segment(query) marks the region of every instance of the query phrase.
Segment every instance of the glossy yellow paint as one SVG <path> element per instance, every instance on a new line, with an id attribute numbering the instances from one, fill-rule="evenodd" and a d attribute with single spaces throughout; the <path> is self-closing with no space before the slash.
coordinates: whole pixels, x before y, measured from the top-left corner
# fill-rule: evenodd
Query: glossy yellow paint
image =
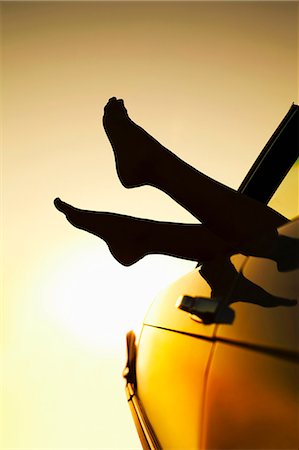
<path id="1" fill-rule="evenodd" d="M 190 314 L 180 310 L 176 307 L 176 303 L 179 297 L 183 295 L 196 296 L 198 295 L 202 297 L 209 298 L 211 297 L 211 289 L 207 282 L 202 277 L 197 269 L 185 275 L 159 294 L 153 303 L 145 319 L 144 324 L 157 326 L 174 330 L 207 336 L 212 336 L 214 331 L 215 325 L 205 325 L 191 319 Z"/>
<path id="2" fill-rule="evenodd" d="M 194 450 L 199 448 L 201 424 L 201 410 L 203 391 L 205 380 L 205 371 L 212 345 L 210 341 L 194 338 L 177 333 L 159 329 L 153 327 L 145 326 L 142 332 L 137 354 L 137 380 L 141 380 L 137 387 L 138 396 L 154 431 L 158 438 L 162 449 L 179 449 Z"/>
<path id="3" fill-rule="evenodd" d="M 178 331 L 212 337 L 214 332 L 215 324 L 206 325 L 201 320 L 192 320 L 191 315 L 177 308 L 177 300 L 182 296 L 200 297 L 210 301 L 212 294 L 212 288 L 201 274 L 199 269 L 195 269 L 182 277 L 161 292 L 156 298 L 150 308 L 145 318 L 144 323 L 148 325 L 161 327 Z M 245 258 L 241 255 L 236 255 L 232 257 L 232 262 L 236 270 L 239 270 L 243 263 Z M 224 295 L 230 292 L 231 286 L 227 284 Z"/>
<path id="4" fill-rule="evenodd" d="M 202 448 L 206 450 L 223 449 L 237 450 L 242 449 L 290 449 L 294 450 L 299 448 L 299 441 L 298 432 L 299 428 L 298 389 L 298 382 L 299 370 L 298 364 L 265 354 L 242 348 L 221 343 L 217 343 L 209 376 L 205 408 L 205 430 Z"/>

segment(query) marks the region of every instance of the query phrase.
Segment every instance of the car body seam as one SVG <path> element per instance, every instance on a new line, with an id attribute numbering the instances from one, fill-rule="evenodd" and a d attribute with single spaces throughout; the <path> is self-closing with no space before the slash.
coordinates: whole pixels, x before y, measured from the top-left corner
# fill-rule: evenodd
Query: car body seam
<path id="1" fill-rule="evenodd" d="M 223 338 L 219 336 L 207 336 L 178 330 L 174 330 L 169 328 L 148 324 L 145 323 L 144 326 L 150 327 L 179 334 L 214 343 L 218 342 L 219 343 L 236 346 L 241 348 L 263 353 L 275 357 L 288 360 L 299 364 L 299 352 L 284 349 L 269 347 L 264 345 L 232 340 L 232 339 Z"/>

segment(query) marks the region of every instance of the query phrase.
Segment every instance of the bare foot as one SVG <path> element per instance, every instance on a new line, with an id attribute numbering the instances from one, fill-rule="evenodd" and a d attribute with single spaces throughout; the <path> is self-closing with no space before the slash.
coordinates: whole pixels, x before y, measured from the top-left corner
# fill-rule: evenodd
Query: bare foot
<path id="1" fill-rule="evenodd" d="M 154 184 L 155 169 L 162 164 L 164 152 L 170 152 L 151 136 L 143 129 L 132 121 L 129 117 L 123 101 L 112 97 L 104 108 L 103 125 L 114 152 L 117 172 L 121 182 L 125 187 L 130 188 L 140 186 L 147 184 Z"/>
<path id="2" fill-rule="evenodd" d="M 147 231 L 147 224 L 145 223 L 140 227 L 141 220 L 127 216 L 105 212 L 97 212 L 78 209 L 56 198 L 54 202 L 55 207 L 65 215 L 67 219 L 72 225 L 95 235 L 105 240 L 111 253 L 118 262 L 125 266 L 130 266 L 145 256 L 146 252 L 143 248 L 142 242 L 146 242 L 145 236 Z"/>

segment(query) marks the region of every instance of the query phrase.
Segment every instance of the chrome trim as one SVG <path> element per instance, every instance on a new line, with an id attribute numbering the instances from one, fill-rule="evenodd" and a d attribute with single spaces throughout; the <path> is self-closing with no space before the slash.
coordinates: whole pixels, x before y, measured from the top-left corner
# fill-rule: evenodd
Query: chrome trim
<path id="1" fill-rule="evenodd" d="M 144 450 L 163 450 L 155 434 L 145 413 L 141 403 L 137 395 L 134 391 L 134 387 L 129 382 L 125 388 L 128 398 L 128 402 L 131 412 L 142 446 Z"/>
<path id="2" fill-rule="evenodd" d="M 127 350 L 127 361 L 126 366 L 123 372 L 123 376 L 127 382 L 125 388 L 127 398 L 131 412 L 142 446 L 144 450 L 163 450 L 152 428 L 143 408 L 137 393 L 136 366 L 137 349 L 136 342 L 136 337 L 134 331 L 129 331 L 126 336 Z"/>

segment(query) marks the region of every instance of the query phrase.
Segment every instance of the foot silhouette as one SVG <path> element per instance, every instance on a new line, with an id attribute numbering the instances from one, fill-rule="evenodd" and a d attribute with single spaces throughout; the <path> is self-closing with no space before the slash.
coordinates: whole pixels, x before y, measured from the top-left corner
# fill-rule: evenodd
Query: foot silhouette
<path id="1" fill-rule="evenodd" d="M 121 182 L 126 188 L 130 188 L 154 183 L 155 171 L 157 167 L 162 164 L 164 152 L 170 152 L 151 136 L 143 129 L 132 121 L 129 117 L 123 101 L 113 97 L 108 102 L 104 109 L 103 124 L 105 131 L 114 151 L 117 172 Z"/>
<path id="2" fill-rule="evenodd" d="M 54 202 L 55 207 L 66 216 L 67 220 L 75 227 L 89 232 L 105 240 L 111 253 L 118 262 L 125 266 L 129 266 L 135 263 L 143 257 L 147 253 L 143 248 L 142 242 L 146 242 L 147 224 L 145 221 L 140 227 L 140 220 L 127 216 L 105 212 L 96 212 L 78 209 L 56 198 Z"/>

